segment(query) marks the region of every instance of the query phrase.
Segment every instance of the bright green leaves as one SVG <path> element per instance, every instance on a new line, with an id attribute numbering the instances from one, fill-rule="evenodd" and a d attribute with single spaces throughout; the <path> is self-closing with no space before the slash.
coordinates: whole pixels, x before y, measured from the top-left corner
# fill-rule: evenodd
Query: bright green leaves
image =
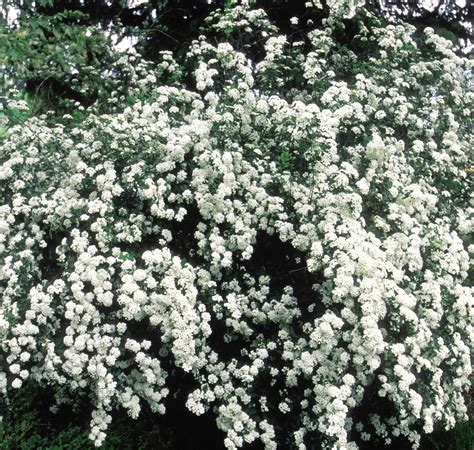
<path id="1" fill-rule="evenodd" d="M 284 152 L 280 154 L 278 161 L 280 166 L 282 170 L 289 170 L 291 166 L 293 159 L 290 153 L 286 151 L 284 151 Z"/>
<path id="2" fill-rule="evenodd" d="M 33 97 L 44 97 L 46 101 L 44 108 L 40 108 L 39 113 L 51 109 L 56 109 L 66 101 L 79 101 L 87 103 L 94 99 L 103 84 L 99 74 L 105 70 L 110 59 L 110 47 L 103 32 L 80 24 L 87 16 L 79 12 L 65 11 L 52 16 L 37 14 L 20 16 L 19 23 L 13 26 L 0 25 L 0 35 L 2 39 L 2 50 L 0 54 L 0 60 L 3 67 L 3 85 L 23 86 Z M 49 0 L 45 4 L 50 5 Z"/>

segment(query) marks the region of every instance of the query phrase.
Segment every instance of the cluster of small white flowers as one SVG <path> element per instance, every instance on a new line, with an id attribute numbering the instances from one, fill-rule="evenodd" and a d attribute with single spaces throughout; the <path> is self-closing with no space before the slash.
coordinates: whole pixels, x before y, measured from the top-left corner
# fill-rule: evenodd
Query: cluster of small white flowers
<path id="1" fill-rule="evenodd" d="M 329 19 L 342 17 L 346 18 L 350 18 L 354 16 L 357 7 L 365 5 L 365 0 L 326 0 L 325 5 L 328 9 Z M 323 3 L 319 0 L 311 0 L 306 2 L 306 7 L 309 8 L 323 9 Z"/>
<path id="2" fill-rule="evenodd" d="M 133 71 L 131 93 L 147 92 L 146 99 L 109 115 L 91 113 L 82 125 L 50 127 L 41 117 L 10 129 L 0 149 L 0 349 L 6 363 L 0 377 L 1 392 L 19 388 L 28 378 L 60 388 L 59 403 L 67 396 L 88 395 L 94 402 L 90 436 L 97 446 L 103 442 L 113 409 L 123 407 L 136 419 L 145 401 L 154 412 L 165 413 L 169 367 L 189 373 L 198 386 L 189 396 L 186 405 L 196 415 L 213 409 L 229 450 L 260 439 L 268 450 L 284 445 L 304 450 L 315 435 L 329 448 L 357 448 L 349 438 L 355 430 L 363 441 L 378 435 L 386 443 L 403 434 L 417 447 L 419 424 L 429 433 L 438 421 L 450 425 L 468 414 L 463 394 L 469 389 L 473 338 L 473 288 L 467 283 L 470 259 L 467 249 L 474 209 L 466 166 L 472 131 L 461 126 L 462 114 L 471 114 L 473 96 L 457 70 L 467 64 L 430 30 L 417 43 L 408 25 L 361 31 L 362 38 L 369 33 L 378 55 L 369 57 L 377 72 L 371 77 L 357 72 L 341 80 L 336 74 L 341 61 L 331 56 L 336 45 L 331 27 L 310 33 L 311 50 L 306 55 L 298 45 L 275 33 L 264 13 L 243 2 L 220 15 L 214 30 L 245 29 L 258 22 L 267 32 L 262 63 L 256 67 L 229 43 L 211 44 L 203 36 L 192 44 L 187 57 L 194 70 L 197 93 L 179 86 L 157 86 L 156 75 L 139 65 Z M 290 94 L 275 95 L 284 84 L 284 77 L 274 77 L 272 70 L 290 60 L 290 53 L 302 62 L 302 92 L 294 102 Z M 365 423 L 353 424 L 352 412 L 363 404 L 371 387 L 394 406 L 392 417 L 366 416 Z M 421 53 L 434 46 L 439 59 L 419 59 L 406 48 L 415 44 Z M 349 18 L 358 2 L 338 1 L 339 13 Z M 177 70 L 172 56 L 164 52 L 161 72 Z M 292 427 L 282 438 L 280 419 L 292 415 Z M 429 94 L 423 80 L 433 79 Z M 322 90 L 320 76 L 327 71 Z"/>
<path id="3" fill-rule="evenodd" d="M 231 7 L 213 14 L 207 19 L 217 31 L 223 32 L 226 34 L 238 32 L 252 34 L 259 33 L 266 37 L 278 29 L 272 24 L 264 10 L 253 8 L 253 0 L 242 0 L 235 2 Z"/>

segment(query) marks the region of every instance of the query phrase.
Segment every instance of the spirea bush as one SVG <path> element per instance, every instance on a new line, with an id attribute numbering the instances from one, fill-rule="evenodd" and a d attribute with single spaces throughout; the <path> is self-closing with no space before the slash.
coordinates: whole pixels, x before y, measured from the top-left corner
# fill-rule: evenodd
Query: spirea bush
<path id="1" fill-rule="evenodd" d="M 80 122 L 67 115 L 55 121 L 47 114 L 9 128 L 0 150 L 0 309 L 1 389 L 5 398 L 28 380 L 54 388 L 56 405 L 88 399 L 93 407 L 90 438 L 100 447 L 114 410 L 123 408 L 135 419 L 145 405 L 161 415 L 172 398 L 168 380 L 185 372 L 190 380 L 186 408 L 198 415 L 212 410 L 229 450 L 260 440 L 266 448 L 357 448 L 357 442 L 375 439 L 386 444 L 402 435 L 416 448 L 422 433 L 430 433 L 437 424 L 449 429 L 468 416 L 464 397 L 470 387 L 473 309 L 469 251 L 472 255 L 473 204 L 469 149 L 472 145 L 472 89 L 466 81 L 472 62 L 453 53 L 452 44 L 427 28 L 421 31 L 408 24 L 388 25 L 362 7 L 354 9 L 353 2 L 333 1 L 330 9 L 309 1 L 307 9 L 326 16 L 318 28 L 290 17 L 295 35 L 281 35 L 265 13 L 242 1 L 209 18 L 204 36 L 193 42 L 180 64 L 167 52 L 158 66 L 122 56 L 131 79 L 127 97 L 118 94 L 109 100 L 109 114 L 90 107 Z M 354 36 L 348 43 L 343 40 L 349 26 Z"/>

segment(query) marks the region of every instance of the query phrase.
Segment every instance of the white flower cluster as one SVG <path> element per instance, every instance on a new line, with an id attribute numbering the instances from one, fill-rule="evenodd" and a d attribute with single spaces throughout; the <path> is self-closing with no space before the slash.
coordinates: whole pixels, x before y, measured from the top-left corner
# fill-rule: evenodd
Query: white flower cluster
<path id="1" fill-rule="evenodd" d="M 187 407 L 197 415 L 212 409 L 229 450 L 260 439 L 266 448 L 310 448 L 317 441 L 326 448 L 357 448 L 350 435 L 365 440 L 377 436 L 386 443 L 402 435 L 418 446 L 420 428 L 429 433 L 437 422 L 449 427 L 468 414 L 463 394 L 470 388 L 471 352 L 474 338 L 473 289 L 469 282 L 470 259 L 468 251 L 474 214 L 470 174 L 465 171 L 472 131 L 462 123 L 463 116 L 472 116 L 473 95 L 460 74 L 468 62 L 454 55 L 430 29 L 415 42 L 414 29 L 402 25 L 388 29 L 363 28 L 355 39 L 371 37 L 370 71 L 349 53 L 343 62 L 336 54 L 332 27 L 311 34 L 311 50 L 305 54 L 301 46 L 267 29 L 263 65 L 255 67 L 228 43 L 212 44 L 203 37 L 193 43 L 187 57 L 194 70 L 197 92 L 178 86 L 157 86 L 155 74 L 132 80 L 134 92 L 146 91 L 147 98 L 112 114 L 91 113 L 81 125 L 51 125 L 39 117 L 10 129 L 0 148 L 0 349 L 4 362 L 0 386 L 5 396 L 29 379 L 58 388 L 57 402 L 87 394 L 93 401 L 90 438 L 101 446 L 114 409 L 122 407 L 135 419 L 144 404 L 163 415 L 169 391 L 167 378 L 177 371 L 187 372 L 198 387 L 188 394 Z M 255 12 L 246 3 L 229 10 L 217 29 L 247 27 L 254 19 L 266 23 L 261 11 Z M 374 392 L 392 406 L 386 417 L 372 413 L 356 424 L 352 418 Z M 290 79 L 274 79 L 270 64 L 283 64 L 291 53 L 302 63 L 299 69 L 281 67 Z M 160 70 L 173 70 L 174 60 L 166 53 Z M 354 2 L 343 2 L 345 14 L 353 11 Z M 355 64 L 352 73 L 345 72 L 346 64 Z M 405 46 L 417 44 L 417 53 Z M 299 95 L 290 90 L 299 83 Z"/>

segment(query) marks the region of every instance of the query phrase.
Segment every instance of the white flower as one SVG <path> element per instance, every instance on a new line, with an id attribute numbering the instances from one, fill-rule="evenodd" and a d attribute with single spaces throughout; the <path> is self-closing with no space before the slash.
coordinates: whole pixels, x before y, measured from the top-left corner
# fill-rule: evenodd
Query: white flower
<path id="1" fill-rule="evenodd" d="M 15 378 L 12 382 L 11 386 L 13 387 L 11 388 L 17 389 L 21 387 L 23 383 L 21 379 L 19 378 Z"/>

